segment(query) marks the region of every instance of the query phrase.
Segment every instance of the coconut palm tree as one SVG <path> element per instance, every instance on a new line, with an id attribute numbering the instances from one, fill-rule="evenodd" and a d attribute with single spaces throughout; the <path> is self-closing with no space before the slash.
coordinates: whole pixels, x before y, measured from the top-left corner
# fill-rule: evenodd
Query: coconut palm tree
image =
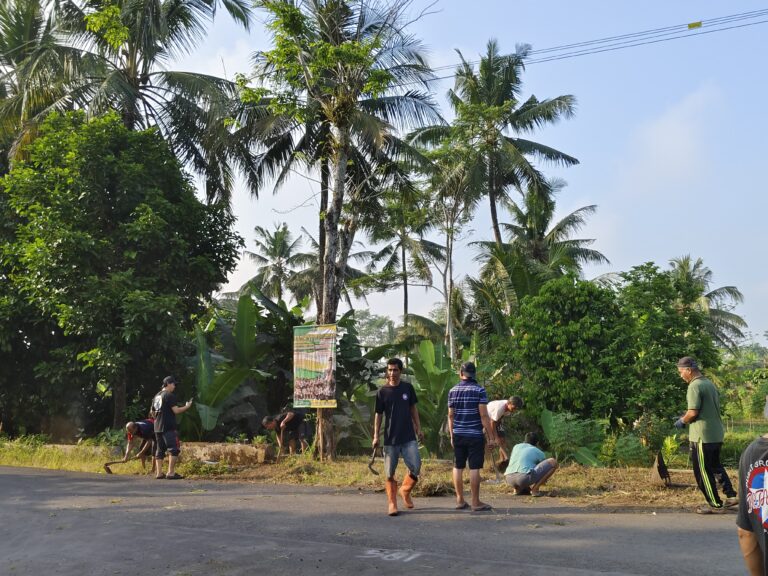
<path id="1" fill-rule="evenodd" d="M 10 0 L 0 4 L 0 134 L 7 150 L 15 154 L 15 149 L 9 150 L 15 141 L 22 144 L 28 141 L 41 115 L 57 108 L 66 108 L 69 104 L 61 99 L 66 95 L 68 77 L 71 82 L 71 72 L 77 65 L 78 51 L 61 43 L 53 0 Z"/>
<path id="2" fill-rule="evenodd" d="M 541 177 L 531 160 L 541 160 L 563 166 L 578 164 L 577 159 L 553 148 L 522 137 L 542 127 L 573 116 L 576 99 L 569 94 L 542 101 L 531 95 L 527 100 L 522 100 L 522 75 L 525 61 L 531 48 L 527 45 L 519 45 L 514 54 L 502 55 L 496 41 L 491 39 L 477 69 L 459 52 L 461 62 L 456 71 L 454 88 L 448 91 L 448 99 L 457 117 L 450 128 L 435 126 L 413 133 L 409 141 L 420 144 L 432 144 L 446 137 L 447 132 L 453 132 L 455 138 L 468 144 L 475 152 L 475 163 L 484 176 L 495 242 L 499 245 L 503 243 L 497 211 L 497 204 L 505 198 L 509 187 L 522 187 L 539 182 Z"/>
<path id="3" fill-rule="evenodd" d="M 521 301 L 525 296 L 537 294 L 546 281 L 556 277 L 560 274 L 558 269 L 530 260 L 519 247 L 508 244 L 498 245 L 493 242 L 478 243 L 480 252 L 477 257 L 482 266 L 479 278 L 467 278 L 467 287 L 471 294 L 478 329 L 483 334 L 509 335 L 510 320 L 518 311 Z"/>
<path id="4" fill-rule="evenodd" d="M 257 288 L 268 297 L 278 301 L 283 300 L 284 289 L 293 275 L 310 264 L 312 260 L 308 255 L 298 252 L 303 240 L 301 236 L 294 240 L 285 222 L 281 225 L 275 224 L 275 231 L 271 232 L 260 226 L 254 227 L 256 252 L 245 251 L 249 258 L 259 267 L 256 275 L 250 280 L 250 284 Z"/>
<path id="5" fill-rule="evenodd" d="M 743 294 L 734 286 L 725 286 L 717 288 L 711 288 L 713 274 L 711 270 L 705 266 L 702 259 L 698 258 L 694 261 L 690 255 L 670 259 L 671 273 L 680 290 L 693 290 L 693 306 L 705 313 L 709 320 L 709 331 L 716 344 L 732 351 L 736 351 L 740 340 L 744 338 L 743 329 L 747 328 L 747 323 L 743 318 L 732 311 L 737 304 L 743 302 Z"/>
<path id="6" fill-rule="evenodd" d="M 373 273 L 375 252 L 364 248 L 358 241 L 349 255 L 344 277 L 341 278 L 341 294 L 350 309 L 354 309 L 353 301 L 357 299 L 366 302 L 366 295 L 379 287 L 379 280 Z M 287 282 L 287 287 L 295 296 L 298 301 L 314 296 L 317 302 L 316 292 L 320 287 L 318 281 L 320 260 L 319 255 L 319 243 L 306 229 L 302 228 L 303 233 L 308 241 L 310 250 L 301 254 L 307 266 L 292 275 Z"/>
<path id="7" fill-rule="evenodd" d="M 586 217 L 595 213 L 596 205 L 585 206 L 574 211 L 553 223 L 556 205 L 555 196 L 565 187 L 565 182 L 559 179 L 542 179 L 538 182 L 529 184 L 528 189 L 522 195 L 522 203 L 508 200 L 507 205 L 513 221 L 501 224 L 507 233 L 508 243 L 516 246 L 524 256 L 534 262 L 553 268 L 553 263 L 561 274 L 568 272 L 581 272 L 582 264 L 605 264 L 610 262 L 601 252 L 587 247 L 595 241 L 591 239 L 575 239 L 571 236 L 586 224 Z"/>
<path id="8" fill-rule="evenodd" d="M 385 279 L 395 279 L 393 283 L 403 289 L 403 323 L 407 333 L 409 314 L 409 286 L 414 283 L 428 287 L 432 285 L 433 277 L 430 263 L 442 261 L 444 249 L 437 243 L 424 237 L 435 225 L 429 216 L 429 199 L 415 186 L 410 182 L 404 182 L 402 186 L 395 186 L 389 190 L 383 217 L 373 224 L 370 238 L 374 243 L 387 242 L 385 246 L 374 255 L 373 263 L 381 266 L 380 275 Z"/>
<path id="9" fill-rule="evenodd" d="M 252 9 L 246 0 L 117 0 L 107 6 L 99 0 L 64 0 L 55 4 L 45 26 L 37 25 L 47 33 L 39 45 L 47 47 L 48 56 L 36 64 L 17 69 L 15 100 L 0 110 L 0 121 L 20 123 L 23 136 L 50 110 L 74 107 L 86 109 L 92 116 L 116 110 L 130 129 L 158 128 L 180 159 L 205 177 L 209 199 L 227 197 L 232 185 L 232 162 L 249 169 L 249 159 L 242 154 L 246 148 L 237 130 L 226 128 L 225 119 L 235 115 L 236 87 L 234 83 L 203 74 L 170 71 L 166 69 L 171 60 L 194 49 L 204 36 L 206 26 L 221 5 L 236 21 L 248 28 Z M 57 61 L 51 55 L 62 52 L 70 57 L 65 61 Z M 41 82 L 40 75 L 49 80 L 49 85 Z"/>
<path id="10" fill-rule="evenodd" d="M 514 222 L 501 224 L 507 233 L 507 242 L 501 245 L 491 242 L 477 242 L 473 244 L 481 250 L 477 258 L 482 264 L 480 278 L 467 280 L 471 290 L 479 323 L 483 333 L 508 334 L 508 321 L 516 312 L 524 295 L 536 295 L 545 282 L 570 272 L 580 273 L 584 263 L 609 263 L 602 253 L 588 247 L 595 240 L 585 239 L 575 239 L 570 237 L 585 224 L 587 216 L 597 210 L 595 205 L 580 208 L 556 222 L 552 222 L 556 208 L 555 195 L 566 185 L 562 180 L 542 178 L 539 182 L 530 184 L 520 203 L 510 200 L 506 203 Z"/>
<path id="11" fill-rule="evenodd" d="M 263 83 L 275 89 L 278 107 L 297 120 L 306 119 L 307 103 L 318 113 L 317 122 L 328 129 L 327 145 L 322 156 L 330 160 L 328 207 L 320 214 L 326 242 L 321 255 L 322 297 L 319 322 L 334 322 L 340 296 L 340 279 L 344 277 L 348 257 L 365 210 L 375 192 L 369 184 L 372 178 L 382 176 L 374 163 L 367 174 L 362 157 L 390 156 L 397 145 L 393 138 L 395 126 L 416 127 L 426 122 L 440 120 L 428 92 L 414 89 L 415 84 L 423 87 L 432 74 L 422 55 L 419 42 L 404 31 L 404 13 L 411 2 L 404 0 L 395 2 L 344 0 L 301 0 L 296 2 L 276 1 L 263 4 L 269 13 L 268 27 L 274 32 L 274 48 L 258 56 Z"/>
<path id="12" fill-rule="evenodd" d="M 461 238 L 463 232 L 462 224 L 469 220 L 481 195 L 481 185 L 476 179 L 477 174 L 472 168 L 471 154 L 468 150 L 454 142 L 446 141 L 442 147 L 428 154 L 433 162 L 433 169 L 429 175 L 427 189 L 432 200 L 430 211 L 433 215 L 435 226 L 444 238 L 443 251 L 440 261 L 431 260 L 442 279 L 442 292 L 446 316 L 445 323 L 445 344 L 448 349 L 450 358 L 454 360 L 456 352 L 453 313 L 456 300 L 453 256 L 456 241 Z"/>

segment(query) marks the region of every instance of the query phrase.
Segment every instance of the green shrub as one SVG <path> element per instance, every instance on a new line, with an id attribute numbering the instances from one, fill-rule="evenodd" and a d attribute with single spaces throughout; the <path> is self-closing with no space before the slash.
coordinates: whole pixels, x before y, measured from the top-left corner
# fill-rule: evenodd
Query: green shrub
<path id="1" fill-rule="evenodd" d="M 225 443 L 243 444 L 247 444 L 249 442 L 247 433 L 241 433 L 234 436 L 229 436 L 225 437 Z"/>
<path id="2" fill-rule="evenodd" d="M 634 434 L 628 434 L 617 437 L 615 449 L 615 455 L 616 465 L 623 466 L 647 466 L 651 460 L 649 450 L 643 444 L 640 437 Z"/>
<path id="3" fill-rule="evenodd" d="M 615 434 L 608 434 L 601 445 L 598 458 L 601 463 L 607 466 L 611 466 L 615 464 L 616 458 L 616 444 L 618 436 Z"/>
<path id="4" fill-rule="evenodd" d="M 265 446 L 270 445 L 270 442 L 268 437 L 263 435 L 253 436 L 252 442 L 254 446 Z"/>
<path id="5" fill-rule="evenodd" d="M 673 426 L 671 421 L 645 411 L 636 421 L 633 426 L 634 432 L 641 440 L 651 453 L 656 453 L 661 449 L 666 437 L 673 431 Z"/>
<path id="6" fill-rule="evenodd" d="M 82 440 L 79 444 L 86 446 L 104 446 L 115 447 L 123 445 L 125 442 L 125 432 L 121 429 L 112 429 L 108 427 L 104 431 L 97 434 L 93 437 Z"/>
<path id="7" fill-rule="evenodd" d="M 746 432 L 728 432 L 725 436 L 723 445 L 721 449 L 721 461 L 725 467 L 737 468 L 741 453 L 758 435 L 758 433 Z"/>
<path id="8" fill-rule="evenodd" d="M 14 442 L 21 445 L 31 447 L 40 447 L 50 442 L 50 436 L 43 434 L 31 434 L 18 437 Z"/>
<path id="9" fill-rule="evenodd" d="M 181 462 L 178 467 L 178 468 L 182 475 L 189 476 L 218 476 L 230 473 L 232 470 L 228 464 L 224 462 L 220 462 L 213 464 L 208 464 L 194 459 Z"/>
<path id="10" fill-rule="evenodd" d="M 661 447 L 661 453 L 664 460 L 667 465 L 670 466 L 680 457 L 680 451 L 681 443 L 676 434 L 672 434 L 665 437 Z"/>
<path id="11" fill-rule="evenodd" d="M 600 449 L 605 437 L 605 426 L 600 422 L 589 419 L 580 419 L 575 415 L 567 412 L 554 413 L 544 409 L 541 422 L 547 441 L 550 450 L 561 463 L 573 460 L 586 465 L 598 465 L 601 463 L 594 454 Z"/>

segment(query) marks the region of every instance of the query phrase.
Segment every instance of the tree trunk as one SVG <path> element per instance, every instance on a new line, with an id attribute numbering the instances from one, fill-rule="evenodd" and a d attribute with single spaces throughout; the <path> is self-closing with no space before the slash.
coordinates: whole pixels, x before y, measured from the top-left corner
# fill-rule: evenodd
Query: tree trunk
<path id="1" fill-rule="evenodd" d="M 319 265 L 319 270 L 318 277 L 315 278 L 313 287 L 318 321 L 319 323 L 322 307 L 323 284 L 325 265 L 324 258 L 326 246 L 326 241 L 325 218 L 328 207 L 328 198 L 330 175 L 330 168 L 328 158 L 322 158 L 320 171 L 321 177 L 320 204 L 319 211 L 320 215 L 319 222 L 318 243 Z"/>
<path id="2" fill-rule="evenodd" d="M 112 429 L 119 430 L 125 425 L 126 399 L 126 378 L 123 370 L 120 375 L 114 377 L 113 381 L 112 390 L 114 405 L 114 411 Z"/>
<path id="3" fill-rule="evenodd" d="M 344 201 L 346 182 L 346 168 L 348 155 L 349 131 L 344 128 L 334 127 L 335 147 L 333 158 L 333 193 L 331 201 L 328 205 L 323 222 L 325 234 L 325 248 L 321 253 L 322 263 L 322 278 L 321 307 L 318 311 L 318 323 L 323 324 L 335 324 L 339 298 L 339 270 L 337 266 L 340 244 L 339 224 Z M 320 460 L 336 458 L 330 410 L 318 409 L 317 437 Z"/>
<path id="4" fill-rule="evenodd" d="M 497 194 L 494 169 L 493 160 L 489 158 L 488 190 L 488 194 L 490 207 L 490 214 L 492 223 L 492 227 L 495 241 L 498 247 L 502 245 L 502 239 L 498 220 L 497 209 Z"/>
<path id="5" fill-rule="evenodd" d="M 453 231 L 452 227 L 446 237 L 446 267 L 447 273 L 445 277 L 446 311 L 446 338 L 449 351 L 449 357 L 452 362 L 455 358 L 454 349 L 454 335 L 452 317 L 452 296 L 453 288 L 452 265 Z"/>
<path id="6" fill-rule="evenodd" d="M 320 323 L 334 323 L 338 306 L 337 271 L 336 263 L 339 247 L 339 222 L 344 201 L 346 178 L 347 153 L 349 138 L 348 130 L 341 128 L 334 128 L 336 139 L 336 148 L 334 156 L 334 167 L 333 196 L 324 219 L 326 236 L 326 242 L 323 267 L 322 309 L 318 315 Z"/>
<path id="7" fill-rule="evenodd" d="M 407 274 L 406 251 L 405 244 L 402 240 L 404 234 L 401 230 L 401 240 L 400 246 L 401 252 L 401 269 L 403 289 L 403 322 L 405 331 L 407 335 L 408 321 L 408 278 Z"/>

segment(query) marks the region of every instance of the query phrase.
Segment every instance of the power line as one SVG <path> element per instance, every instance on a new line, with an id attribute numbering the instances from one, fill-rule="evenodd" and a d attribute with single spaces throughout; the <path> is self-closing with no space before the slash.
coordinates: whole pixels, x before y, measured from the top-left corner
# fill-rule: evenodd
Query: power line
<path id="1" fill-rule="evenodd" d="M 768 19 L 764 20 L 710 30 L 705 30 L 661 38 L 649 40 L 641 42 L 621 43 L 613 46 L 609 45 L 605 47 L 597 49 L 573 52 L 555 56 L 537 59 L 532 59 L 527 62 L 529 64 L 536 64 L 587 55 L 594 54 L 645 45 L 652 44 L 691 37 L 753 26 L 761 24 L 768 23 Z"/>
<path id="2" fill-rule="evenodd" d="M 703 21 L 669 26 L 638 32 L 625 34 L 530 51 L 524 60 L 525 64 L 535 64 L 639 46 L 741 28 L 767 23 L 768 19 L 750 22 L 756 18 L 768 17 L 768 9 L 763 9 L 720 17 Z M 457 68 L 461 63 L 446 65 L 432 68 L 433 71 L 437 71 Z M 454 74 L 435 77 L 431 81 L 441 80 L 451 78 Z M 482 60 L 472 60 L 465 63 L 470 66 L 477 66 Z M 746 21 L 746 23 L 730 26 L 725 25 L 735 22 Z M 410 82 L 397 85 L 402 86 L 418 83 Z M 534 56 L 548 54 L 538 58 Z M 575 48 L 580 50 L 571 50 Z"/>

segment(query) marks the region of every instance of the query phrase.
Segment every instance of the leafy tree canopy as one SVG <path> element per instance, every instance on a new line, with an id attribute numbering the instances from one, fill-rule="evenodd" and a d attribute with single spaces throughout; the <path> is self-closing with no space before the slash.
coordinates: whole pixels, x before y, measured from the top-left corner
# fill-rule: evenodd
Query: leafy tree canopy
<path id="1" fill-rule="evenodd" d="M 633 352 L 633 363 L 632 386 L 635 390 L 633 408 L 635 413 L 648 412 L 668 416 L 679 415 L 685 408 L 685 383 L 680 379 L 675 367 L 676 360 L 685 355 L 695 356 L 705 369 L 716 368 L 721 362 L 711 337 L 706 313 L 689 305 L 700 297 L 697 287 L 678 282 L 672 273 L 661 271 L 655 264 L 647 263 L 620 274 L 623 284 L 619 291 L 619 304 L 629 317 Z"/>
<path id="2" fill-rule="evenodd" d="M 18 221 L 15 240 L 3 246 L 4 256 L 16 262 L 8 277 L 29 302 L 33 302 L 43 318 L 52 318 L 73 343 L 81 366 L 95 370 L 103 391 L 114 396 L 113 424 L 119 425 L 124 417 L 126 395 L 156 388 L 161 374 L 179 368 L 184 331 L 191 316 L 201 310 L 203 302 L 234 267 L 242 240 L 231 231 L 232 219 L 220 205 L 202 205 L 173 154 L 155 130 L 132 132 L 114 114 L 88 122 L 82 112 L 51 116 L 42 126 L 40 136 L 29 148 L 29 159 L 18 163 L 4 179 L 1 189 Z M 74 361 L 74 357 L 63 358 L 61 364 Z"/>
<path id="3" fill-rule="evenodd" d="M 594 414 L 605 415 L 612 413 L 623 415 L 628 395 L 626 375 L 622 368 L 631 365 L 631 351 L 628 345 L 625 316 L 617 304 L 615 294 L 608 289 L 568 276 L 546 283 L 537 296 L 526 298 L 515 321 L 512 340 L 522 377 L 522 388 L 526 401 L 534 410 L 546 408 L 589 416 Z"/>

